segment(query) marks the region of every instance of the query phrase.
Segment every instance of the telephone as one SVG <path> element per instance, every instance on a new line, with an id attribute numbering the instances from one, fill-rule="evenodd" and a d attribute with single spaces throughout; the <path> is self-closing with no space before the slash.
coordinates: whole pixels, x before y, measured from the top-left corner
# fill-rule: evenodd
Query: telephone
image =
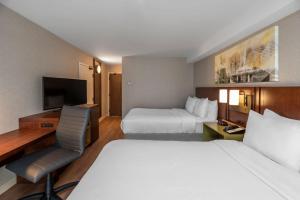
<path id="1" fill-rule="evenodd" d="M 228 126 L 228 123 L 226 121 L 222 120 L 218 120 L 218 125 L 224 126 Z"/>
<path id="2" fill-rule="evenodd" d="M 224 127 L 224 128 L 223 130 L 228 133 L 231 134 L 237 134 L 245 130 L 245 128 L 235 125 L 231 125 Z"/>
<path id="3" fill-rule="evenodd" d="M 235 129 L 239 127 L 240 126 L 234 125 L 230 125 L 225 127 L 224 128 L 223 130 L 227 132 L 227 131 Z"/>

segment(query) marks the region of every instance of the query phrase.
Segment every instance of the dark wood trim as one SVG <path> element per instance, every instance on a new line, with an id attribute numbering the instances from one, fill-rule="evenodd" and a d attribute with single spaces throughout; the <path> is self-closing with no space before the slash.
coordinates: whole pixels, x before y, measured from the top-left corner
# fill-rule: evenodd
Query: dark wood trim
<path id="1" fill-rule="evenodd" d="M 260 99 L 261 95 L 261 88 L 255 88 L 255 96 L 253 104 L 254 102 L 254 110 L 257 112 L 261 113 L 261 97 Z"/>
<path id="2" fill-rule="evenodd" d="M 252 109 L 262 114 L 266 108 L 270 109 L 286 117 L 294 119 L 300 120 L 300 86 L 296 87 L 297 86 L 293 87 L 200 87 L 196 88 L 196 96 L 202 98 L 208 98 L 211 100 L 219 100 L 219 89 L 226 89 L 228 90 L 233 89 L 237 89 L 247 91 L 251 91 L 252 97 L 251 109 Z M 249 114 L 247 114 L 232 110 L 230 110 L 228 104 L 219 104 L 219 108 L 218 119 L 226 119 L 235 123 L 245 126 Z M 229 115 L 226 118 L 226 112 Z"/>
<path id="3" fill-rule="evenodd" d="M 99 106 L 99 119 L 102 115 L 102 71 L 99 75 L 97 72 L 97 64 L 99 64 L 102 68 L 102 64 L 101 60 L 97 59 L 98 58 L 93 58 L 93 68 L 94 86 L 94 94 L 93 101 L 94 99 L 94 104 L 98 104 Z"/>
<path id="4" fill-rule="evenodd" d="M 260 90 L 260 108 L 261 113 L 267 108 L 272 110 L 278 113 L 283 116 L 299 120 L 300 118 L 300 87 L 261 87 Z"/>

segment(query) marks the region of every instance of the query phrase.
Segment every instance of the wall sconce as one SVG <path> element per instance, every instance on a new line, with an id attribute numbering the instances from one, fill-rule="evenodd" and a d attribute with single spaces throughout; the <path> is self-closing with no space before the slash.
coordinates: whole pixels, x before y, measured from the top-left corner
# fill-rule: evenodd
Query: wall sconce
<path id="1" fill-rule="evenodd" d="M 101 72 L 101 66 L 99 65 L 97 65 L 97 69 L 96 69 L 98 74 L 102 73 Z"/>
<path id="2" fill-rule="evenodd" d="M 244 105 L 246 107 L 248 107 L 248 97 L 252 98 L 251 97 L 251 95 L 245 93 L 245 91 L 241 91 L 240 94 L 242 96 Z"/>
<path id="3" fill-rule="evenodd" d="M 238 106 L 239 104 L 239 90 L 230 90 L 229 93 L 229 105 L 231 105 Z"/>
<path id="4" fill-rule="evenodd" d="M 228 97 L 227 93 L 227 89 L 220 89 L 219 92 L 219 102 L 222 103 L 227 103 L 227 97 Z"/>
<path id="5" fill-rule="evenodd" d="M 224 119 L 226 119 L 227 121 L 228 117 L 228 103 L 227 105 L 228 99 L 228 90 L 226 89 L 219 89 L 219 103 L 222 103 L 226 105 L 225 107 L 221 106 L 224 108 L 225 108 Z M 221 125 L 226 125 L 226 123 L 223 123 L 223 119 L 217 122 Z"/>

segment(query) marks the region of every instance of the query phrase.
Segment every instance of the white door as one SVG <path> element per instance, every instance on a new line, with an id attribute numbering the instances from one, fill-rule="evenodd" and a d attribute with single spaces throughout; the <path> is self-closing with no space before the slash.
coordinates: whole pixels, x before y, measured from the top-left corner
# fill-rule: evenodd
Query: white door
<path id="1" fill-rule="evenodd" d="M 94 103 L 93 99 L 94 95 L 94 85 L 93 72 L 93 68 L 88 65 L 87 65 L 83 63 L 79 63 L 79 79 L 83 80 L 87 80 L 87 104 L 92 104 Z"/>

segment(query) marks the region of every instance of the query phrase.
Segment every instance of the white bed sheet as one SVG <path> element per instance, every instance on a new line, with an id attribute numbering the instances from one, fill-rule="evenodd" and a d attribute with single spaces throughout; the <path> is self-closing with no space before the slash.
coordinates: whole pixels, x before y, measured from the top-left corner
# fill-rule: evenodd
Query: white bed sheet
<path id="1" fill-rule="evenodd" d="M 177 200 L 251 200 L 257 199 L 268 200 L 296 200 L 300 199 L 300 177 L 298 172 L 283 167 L 246 146 L 242 142 L 230 141 L 197 142 L 154 141 L 119 140 L 111 143 L 106 146 L 94 163 L 68 198 L 70 200 L 95 200 L 99 199 L 112 200 L 164 200 L 168 199 Z"/>
<path id="2" fill-rule="evenodd" d="M 165 134 L 169 133 L 173 134 L 178 133 L 203 133 L 203 122 L 208 121 L 208 119 L 197 117 L 184 109 L 151 109 L 139 108 L 135 108 L 130 110 L 121 123 L 121 127 L 125 135 L 126 134 L 153 134 L 157 133 L 159 134 L 163 133 Z"/>

